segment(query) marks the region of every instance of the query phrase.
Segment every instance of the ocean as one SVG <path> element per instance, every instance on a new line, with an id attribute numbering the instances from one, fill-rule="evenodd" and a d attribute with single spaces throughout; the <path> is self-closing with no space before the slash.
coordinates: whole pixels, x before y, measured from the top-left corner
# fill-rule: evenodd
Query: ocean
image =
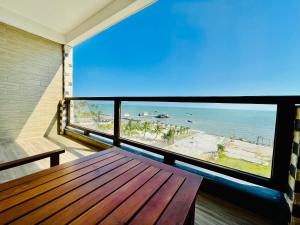
<path id="1" fill-rule="evenodd" d="M 222 136 L 230 138 L 241 139 L 251 142 L 256 142 L 259 136 L 259 140 L 262 144 L 273 145 L 276 117 L 276 111 L 250 110 L 236 109 L 206 108 L 166 106 L 134 105 L 124 104 L 121 109 L 122 118 L 125 118 L 124 113 L 129 114 L 129 118 L 164 122 L 162 123 L 183 126 L 187 126 L 194 130 L 202 131 L 208 134 Z M 113 115 L 113 104 L 99 104 L 103 113 L 109 115 Z M 170 118 L 159 119 L 154 117 L 160 114 L 168 114 Z M 148 112 L 148 116 L 138 116 L 138 113 Z"/>

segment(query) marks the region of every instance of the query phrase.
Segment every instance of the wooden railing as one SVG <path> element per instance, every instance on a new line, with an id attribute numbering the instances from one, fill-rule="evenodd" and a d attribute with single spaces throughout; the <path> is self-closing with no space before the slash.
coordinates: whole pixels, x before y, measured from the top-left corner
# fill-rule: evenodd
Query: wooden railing
<path id="1" fill-rule="evenodd" d="M 66 98 L 67 110 L 67 127 L 71 127 L 82 130 L 85 135 L 93 134 L 107 138 L 112 139 L 115 146 L 120 146 L 123 144 L 134 146 L 164 156 L 164 162 L 172 165 L 178 160 L 193 165 L 197 166 L 252 183 L 282 191 L 286 191 L 287 188 L 288 176 L 293 137 L 293 133 L 295 117 L 296 105 L 300 103 L 300 96 L 247 96 L 225 97 L 197 97 L 194 96 L 190 97 L 72 97 Z M 271 177 L 268 178 L 252 174 L 231 168 L 219 165 L 177 153 L 164 149 L 127 139 L 120 136 L 121 124 L 121 106 L 122 102 L 163 102 L 167 103 L 171 102 L 186 103 L 219 103 L 242 104 L 258 104 L 277 105 L 277 110 L 275 132 Z M 71 123 L 70 118 L 70 102 L 73 100 L 102 101 L 112 101 L 114 105 L 114 131 L 113 135 L 79 126 Z"/>
<path id="2" fill-rule="evenodd" d="M 50 167 L 52 167 L 58 165 L 59 165 L 59 155 L 65 152 L 65 150 L 61 149 L 57 150 L 55 150 L 27 157 L 11 161 L 3 163 L 0 164 L 0 171 L 16 167 L 33 162 L 43 159 L 48 158 L 50 158 Z"/>

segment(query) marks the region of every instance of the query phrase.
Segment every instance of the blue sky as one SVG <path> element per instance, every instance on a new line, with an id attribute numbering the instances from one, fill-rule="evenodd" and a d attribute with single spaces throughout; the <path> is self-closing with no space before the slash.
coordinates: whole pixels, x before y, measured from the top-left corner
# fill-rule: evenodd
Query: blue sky
<path id="1" fill-rule="evenodd" d="M 74 96 L 191 96 L 224 95 L 300 95 L 300 0 L 169 0 L 160 0 L 151 6 L 75 47 L 74 52 Z"/>

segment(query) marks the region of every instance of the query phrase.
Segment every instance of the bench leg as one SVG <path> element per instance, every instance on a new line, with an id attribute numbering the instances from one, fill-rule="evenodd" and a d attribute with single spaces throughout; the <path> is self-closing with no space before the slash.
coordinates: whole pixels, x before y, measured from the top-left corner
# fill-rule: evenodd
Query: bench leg
<path id="1" fill-rule="evenodd" d="M 57 166 L 55 165 L 59 165 L 59 154 L 55 154 L 55 155 L 50 156 L 50 167 Z"/>
<path id="2" fill-rule="evenodd" d="M 168 156 L 164 156 L 164 163 L 170 165 L 174 166 L 175 164 L 175 159 L 173 158 Z"/>
<path id="3" fill-rule="evenodd" d="M 185 225 L 194 225 L 195 219 L 195 200 L 192 206 L 188 215 L 188 217 L 186 221 Z"/>

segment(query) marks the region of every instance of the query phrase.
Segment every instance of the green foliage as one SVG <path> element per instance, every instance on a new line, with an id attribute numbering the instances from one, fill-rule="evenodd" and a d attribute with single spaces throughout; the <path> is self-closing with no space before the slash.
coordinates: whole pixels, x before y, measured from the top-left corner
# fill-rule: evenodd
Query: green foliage
<path id="1" fill-rule="evenodd" d="M 138 128 L 138 123 L 136 122 L 133 121 L 135 120 L 130 119 L 126 125 L 125 125 L 124 129 L 124 133 L 129 136 L 131 136 L 136 133 L 136 132 Z"/>
<path id="2" fill-rule="evenodd" d="M 98 128 L 101 130 L 113 130 L 114 126 L 114 124 L 112 120 L 111 122 L 110 122 L 106 124 L 102 124 L 98 125 Z"/>
<path id="3" fill-rule="evenodd" d="M 135 129 L 138 131 L 142 131 L 142 124 L 140 120 L 136 120 L 138 121 L 135 121 Z"/>
<path id="4" fill-rule="evenodd" d="M 89 107 L 91 110 L 91 114 L 94 120 L 99 123 L 99 121 L 100 123 L 103 117 L 103 112 L 101 111 L 100 110 L 101 107 L 97 104 L 90 104 Z"/>
<path id="5" fill-rule="evenodd" d="M 176 138 L 180 138 L 184 137 L 188 135 L 187 131 L 189 128 L 181 126 L 172 126 L 166 131 L 168 132 L 163 131 L 166 129 L 166 125 L 158 122 L 152 122 L 146 121 L 142 122 L 140 121 L 136 121 L 132 119 L 128 119 L 130 120 L 123 126 L 123 131 L 126 135 L 131 136 L 134 134 L 140 133 L 145 137 L 148 132 L 153 134 L 155 135 L 154 139 L 155 141 L 159 135 L 160 137 L 168 143 L 174 143 Z"/>
<path id="6" fill-rule="evenodd" d="M 87 106 L 88 105 L 87 100 L 80 100 L 79 102 L 79 106 L 82 108 Z"/>
<path id="7" fill-rule="evenodd" d="M 266 177 L 270 177 L 271 172 L 271 168 L 270 165 L 265 165 L 254 163 L 244 160 L 240 159 L 232 158 L 223 153 L 222 153 L 212 162 L 214 163 L 239 170 L 254 174 Z"/>
<path id="8" fill-rule="evenodd" d="M 180 126 L 179 130 L 180 128 L 180 133 L 183 134 L 186 132 L 186 127 L 182 126 Z"/>
<path id="9" fill-rule="evenodd" d="M 85 100 L 79 100 L 81 101 L 76 102 L 78 101 L 74 101 L 74 105 L 73 103 L 75 109 L 80 109 L 81 110 L 87 106 L 87 101 Z"/>
<path id="10" fill-rule="evenodd" d="M 175 125 L 174 130 L 175 133 L 178 137 L 181 133 L 181 131 L 180 127 L 179 127 Z"/>
<path id="11" fill-rule="evenodd" d="M 142 123 L 141 130 L 143 131 L 143 135 L 145 138 L 146 133 L 150 131 L 151 130 L 151 126 L 150 122 L 146 121 Z"/>
<path id="12" fill-rule="evenodd" d="M 157 123 L 156 123 L 152 131 L 155 135 L 155 140 L 159 134 L 160 135 L 163 131 L 163 128 L 161 124 Z"/>
<path id="13" fill-rule="evenodd" d="M 225 146 L 223 144 L 219 144 L 218 143 L 217 148 L 219 152 L 223 152 L 225 150 Z"/>
<path id="14" fill-rule="evenodd" d="M 172 144 L 175 142 L 175 130 L 174 128 L 170 128 L 167 132 L 168 133 L 164 133 L 162 137 L 167 143 Z"/>
<path id="15" fill-rule="evenodd" d="M 188 134 L 190 131 L 190 127 L 185 127 L 185 132 Z"/>

